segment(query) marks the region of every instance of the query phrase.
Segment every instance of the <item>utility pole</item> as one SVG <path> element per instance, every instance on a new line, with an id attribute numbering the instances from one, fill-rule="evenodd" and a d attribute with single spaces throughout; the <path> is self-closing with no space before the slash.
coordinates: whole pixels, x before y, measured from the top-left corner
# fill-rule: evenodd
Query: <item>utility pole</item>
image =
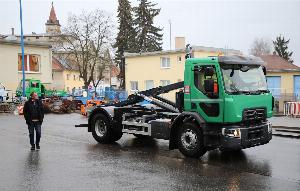
<path id="1" fill-rule="evenodd" d="M 170 42 L 169 41 L 170 45 L 170 50 L 172 50 L 172 40 L 171 42 L 172 36 L 172 32 L 171 34 L 172 30 L 172 28 L 171 24 L 172 26 L 171 21 L 169 18 L 168 22 L 169 21 L 170 32 L 169 30 L 170 34 L 169 35 L 170 40 L 169 38 Z"/>
<path id="2" fill-rule="evenodd" d="M 22 58 L 22 97 L 25 97 L 26 96 L 25 91 L 25 72 L 24 57 L 24 45 L 23 30 L 22 15 L 22 4 L 21 0 L 19 0 L 20 8 L 20 16 L 21 32 L 21 42 Z"/>

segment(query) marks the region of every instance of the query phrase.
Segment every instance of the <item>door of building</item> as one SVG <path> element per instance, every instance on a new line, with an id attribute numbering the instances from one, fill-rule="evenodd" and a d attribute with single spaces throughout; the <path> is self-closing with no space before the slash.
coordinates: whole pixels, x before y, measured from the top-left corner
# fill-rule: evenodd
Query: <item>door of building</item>
<path id="1" fill-rule="evenodd" d="M 274 97 L 275 98 L 279 98 L 281 93 L 281 77 L 279 76 L 268 76 L 267 79 L 267 84 L 268 88 L 271 92 Z"/>
<path id="2" fill-rule="evenodd" d="M 300 98 L 300 76 L 294 76 L 294 94 L 297 100 L 299 100 Z"/>

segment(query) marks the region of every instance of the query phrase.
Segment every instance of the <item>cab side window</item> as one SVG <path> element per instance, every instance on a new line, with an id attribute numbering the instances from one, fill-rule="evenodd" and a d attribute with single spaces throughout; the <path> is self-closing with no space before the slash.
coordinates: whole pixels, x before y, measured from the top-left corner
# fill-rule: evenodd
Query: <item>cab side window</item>
<path id="1" fill-rule="evenodd" d="M 212 67 L 210 66 L 202 66 L 202 67 L 198 69 L 200 70 L 195 70 L 194 73 L 194 83 L 197 89 L 201 91 L 204 94 L 208 93 L 206 91 L 205 93 L 204 85 L 204 81 L 208 79 L 213 79 L 215 83 L 218 83 L 216 73 L 215 68 L 213 68 L 214 70 L 214 74 L 211 76 L 206 76 L 204 70 L 205 72 L 205 67 Z"/>

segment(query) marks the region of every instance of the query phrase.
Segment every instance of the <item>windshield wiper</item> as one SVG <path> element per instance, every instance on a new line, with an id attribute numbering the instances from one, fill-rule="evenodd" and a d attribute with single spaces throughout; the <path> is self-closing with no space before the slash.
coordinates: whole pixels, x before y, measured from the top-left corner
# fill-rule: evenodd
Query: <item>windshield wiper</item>
<path id="1" fill-rule="evenodd" d="M 270 91 L 268 90 L 258 90 L 259 92 L 264 93 L 270 93 Z"/>
<path id="2" fill-rule="evenodd" d="M 230 91 L 231 94 L 242 94 L 249 95 L 252 93 L 249 91 L 245 91 L 237 90 L 233 90 L 235 91 Z"/>

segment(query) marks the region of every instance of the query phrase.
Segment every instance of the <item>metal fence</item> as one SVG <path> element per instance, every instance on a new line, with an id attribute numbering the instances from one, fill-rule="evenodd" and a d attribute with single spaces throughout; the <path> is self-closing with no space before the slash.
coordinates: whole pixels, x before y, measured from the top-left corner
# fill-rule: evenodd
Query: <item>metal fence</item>
<path id="1" fill-rule="evenodd" d="M 277 114 L 283 114 L 285 109 L 284 109 L 286 104 L 289 102 L 300 102 L 300 95 L 299 95 L 295 93 L 278 93 L 276 94 L 272 93 L 273 97 L 274 95 L 275 100 L 274 113 Z"/>

